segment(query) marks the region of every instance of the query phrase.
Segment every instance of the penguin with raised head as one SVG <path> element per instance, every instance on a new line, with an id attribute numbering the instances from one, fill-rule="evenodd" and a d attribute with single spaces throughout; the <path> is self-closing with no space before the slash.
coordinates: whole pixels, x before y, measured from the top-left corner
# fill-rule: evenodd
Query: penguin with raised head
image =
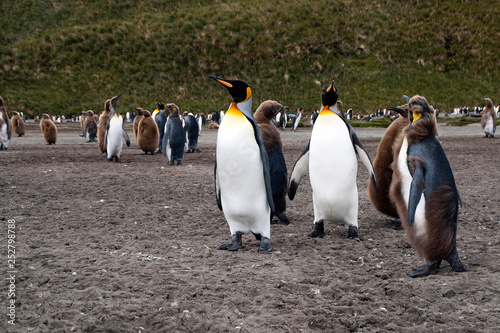
<path id="1" fill-rule="evenodd" d="M 454 271 L 460 272 L 467 271 L 459 257 L 456 247 L 456 238 L 458 211 L 461 200 L 455 182 L 452 170 L 445 153 L 436 137 L 437 133 L 436 119 L 431 113 L 431 108 L 424 97 L 416 95 L 407 100 L 410 124 L 406 126 L 394 146 L 393 175 L 390 190 L 390 197 L 396 205 L 401 222 L 410 243 L 415 250 L 422 256 L 426 263 L 421 266 L 414 267 L 407 274 L 412 277 L 422 277 L 432 274 L 436 274 L 443 259 L 448 261 Z"/>
<path id="2" fill-rule="evenodd" d="M 57 138 L 57 130 L 56 126 L 49 115 L 45 113 L 41 116 L 40 126 L 44 139 L 47 143 L 49 145 L 56 144 Z"/>
<path id="3" fill-rule="evenodd" d="M 188 114 L 184 117 L 185 129 L 186 133 L 187 153 L 200 152 L 198 145 L 199 129 L 199 119 L 201 118 L 196 119 L 193 114 Z"/>
<path id="4" fill-rule="evenodd" d="M 493 107 L 493 104 L 490 98 L 483 98 L 483 99 L 486 103 L 486 105 L 482 112 L 481 127 L 485 135 L 484 137 L 487 138 L 493 138 L 496 131 L 496 114 Z"/>
<path id="5" fill-rule="evenodd" d="M 137 114 L 134 119 L 133 124 L 134 137 L 135 137 L 137 143 L 137 135 L 139 123 L 144 116 L 144 111 L 142 108 L 138 107 L 136 107 Z M 151 117 L 151 113 L 150 115 L 150 116 L 153 121 L 155 120 Z M 156 126 L 156 121 L 155 124 Z"/>
<path id="6" fill-rule="evenodd" d="M 2 97 L 0 97 L 0 150 L 6 150 L 8 149 L 11 137 L 11 123 L 4 105 L 4 101 Z"/>
<path id="7" fill-rule="evenodd" d="M 97 140 L 97 123 L 92 110 L 88 110 L 86 114 L 85 123 L 85 129 L 84 131 L 88 140 L 88 142 L 92 142 Z"/>
<path id="8" fill-rule="evenodd" d="M 101 114 L 99 118 L 98 130 L 97 134 L 98 144 L 99 149 L 102 153 L 106 153 L 106 143 L 105 138 L 106 128 L 111 114 L 110 109 L 111 104 L 111 99 L 107 99 L 104 104 L 104 110 Z"/>
<path id="9" fill-rule="evenodd" d="M 167 121 L 168 116 L 167 116 L 165 108 L 166 104 L 163 103 L 157 100 L 156 101 L 158 106 L 153 113 L 152 117 L 155 121 L 157 125 L 160 134 L 159 139 L 157 152 L 162 152 L 163 154 L 162 148 L 162 144 L 164 135 L 166 128 L 165 128 Z"/>
<path id="10" fill-rule="evenodd" d="M 378 181 L 378 193 L 371 179 L 369 180 L 368 189 L 369 198 L 374 207 L 380 212 L 393 218 L 398 219 L 399 217 L 396 206 L 390 199 L 389 193 L 393 172 L 391 166 L 393 162 L 393 147 L 396 140 L 402 132 L 404 127 L 410 124 L 408 117 L 408 112 L 407 104 L 395 108 L 391 107 L 387 108 L 390 110 L 398 110 L 401 116 L 394 120 L 386 130 L 378 146 L 376 155 L 373 162 L 373 165 L 376 177 Z"/>
<path id="11" fill-rule="evenodd" d="M 239 80 L 228 80 L 213 76 L 208 76 L 226 87 L 233 99 L 220 125 L 218 132 L 216 151 L 215 178 L 215 190 L 218 207 L 222 210 L 230 228 L 231 236 L 231 243 L 223 244 L 218 249 L 233 251 L 242 248 L 242 234 L 252 232 L 260 242 L 258 251 L 271 252 L 272 248 L 270 242 L 270 217 L 274 210 L 269 169 L 269 163 L 261 132 L 252 115 L 252 92 L 247 83 Z"/>
<path id="12" fill-rule="evenodd" d="M 356 181 L 358 163 L 356 158 L 357 154 L 369 172 L 374 184 L 378 185 L 371 161 L 353 129 L 345 119 L 338 114 L 338 90 L 333 81 L 329 84 L 324 86 L 321 94 L 322 108 L 314 125 L 309 143 L 304 151 L 296 162 L 291 174 L 288 193 L 290 200 L 293 200 L 301 178 L 308 170 L 313 194 L 314 220 L 314 230 L 308 236 L 321 238 L 325 236 L 324 225 L 324 220 L 343 222 L 349 224 L 348 237 L 357 240 L 361 240 L 358 234 L 358 193 Z"/>
<path id="13" fill-rule="evenodd" d="M 108 121 L 106 125 L 106 129 L 104 141 L 106 145 L 107 158 L 109 162 L 113 162 L 113 159 L 116 163 L 120 163 L 120 157 L 124 140 L 129 147 L 130 141 L 126 132 L 123 127 L 124 120 L 121 114 L 116 111 L 118 99 L 122 95 L 120 94 L 111 99 L 109 108 L 110 114 Z"/>
<path id="14" fill-rule="evenodd" d="M 166 106 L 170 113 L 168 120 L 165 127 L 161 149 L 162 154 L 168 158 L 170 165 L 174 165 L 174 161 L 177 161 L 178 165 L 182 164 L 182 160 L 185 147 L 186 139 L 186 133 L 179 115 L 179 108 L 174 104 L 170 103 L 166 105 Z"/>
<path id="15" fill-rule="evenodd" d="M 280 112 L 289 108 L 288 106 L 284 106 L 275 101 L 267 100 L 258 107 L 254 115 L 254 118 L 262 133 L 262 139 L 268 155 L 270 172 L 270 179 L 271 183 L 273 200 L 275 207 L 275 211 L 271 216 L 271 224 L 273 214 L 284 224 L 289 224 L 290 222 L 286 214 L 286 205 L 287 183 L 288 179 L 286 163 L 283 154 L 283 146 L 280 133 L 272 121 Z"/>
<path id="16" fill-rule="evenodd" d="M 11 118 L 11 122 L 13 131 L 20 137 L 24 135 L 25 135 L 25 128 L 24 121 L 21 116 L 19 112 L 15 111 L 11 111 L 12 114 L 13 112 L 13 116 Z"/>
<path id="17" fill-rule="evenodd" d="M 302 108 L 298 108 L 296 112 L 295 117 L 293 120 L 293 121 L 292 129 L 290 130 L 296 131 L 296 129 L 297 129 L 301 119 L 302 119 Z"/>
<path id="18" fill-rule="evenodd" d="M 157 148 L 157 144 L 159 137 L 159 133 L 158 128 L 149 111 L 141 109 L 141 112 L 139 116 L 136 116 L 136 118 L 140 117 L 140 121 L 138 125 L 136 140 L 139 147 L 146 154 L 151 153 L 152 156 Z"/>

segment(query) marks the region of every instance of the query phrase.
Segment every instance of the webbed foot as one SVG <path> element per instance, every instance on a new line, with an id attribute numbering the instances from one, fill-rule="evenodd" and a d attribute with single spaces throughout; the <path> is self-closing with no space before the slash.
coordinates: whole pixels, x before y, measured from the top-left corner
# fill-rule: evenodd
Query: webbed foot
<path id="1" fill-rule="evenodd" d="M 407 272 L 407 275 L 413 278 L 415 278 L 427 276 L 432 274 L 436 274 L 438 271 L 441 260 L 437 260 L 439 261 L 432 261 L 426 264 L 425 265 L 412 267 L 411 271 Z"/>
<path id="2" fill-rule="evenodd" d="M 322 238 L 325 236 L 324 227 L 324 221 L 314 222 L 314 228 L 312 233 L 308 234 L 309 237 L 318 238 Z"/>
<path id="3" fill-rule="evenodd" d="M 219 246 L 218 249 L 221 250 L 236 251 L 241 248 L 242 248 L 242 233 L 238 232 L 236 232 L 232 237 L 231 241 L 229 244 L 225 243 Z"/>
<path id="4" fill-rule="evenodd" d="M 348 231 L 348 238 L 359 241 L 362 241 L 362 239 L 358 234 L 358 228 L 355 226 L 349 226 Z"/>
<path id="5" fill-rule="evenodd" d="M 270 244 L 270 239 L 266 237 L 262 237 L 260 247 L 259 245 L 258 252 L 271 252 L 272 250 L 272 248 Z"/>

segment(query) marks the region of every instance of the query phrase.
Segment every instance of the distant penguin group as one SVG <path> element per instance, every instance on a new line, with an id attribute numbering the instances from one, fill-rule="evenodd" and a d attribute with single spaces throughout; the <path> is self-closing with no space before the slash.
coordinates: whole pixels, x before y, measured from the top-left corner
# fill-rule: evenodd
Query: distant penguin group
<path id="1" fill-rule="evenodd" d="M 56 126 L 49 115 L 45 113 L 41 116 L 40 126 L 43 136 L 44 139 L 49 145 L 56 144 L 57 138 L 57 130 Z"/>

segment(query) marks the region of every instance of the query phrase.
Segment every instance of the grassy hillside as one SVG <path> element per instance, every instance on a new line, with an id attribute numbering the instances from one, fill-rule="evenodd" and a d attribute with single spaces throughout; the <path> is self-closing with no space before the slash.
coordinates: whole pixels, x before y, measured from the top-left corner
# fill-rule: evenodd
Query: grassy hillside
<path id="1" fill-rule="evenodd" d="M 123 92 L 119 105 L 119 110 L 126 111 L 137 105 L 153 110 L 155 98 L 177 104 L 184 110 L 210 112 L 216 108 L 226 108 L 230 101 L 227 91 L 219 84 L 206 77 L 211 75 L 244 80 L 252 86 L 255 109 L 264 99 L 274 99 L 293 108 L 300 107 L 310 110 L 320 107 L 319 93 L 323 85 L 335 79 L 345 108 L 363 112 L 404 102 L 400 95 L 423 94 L 431 104 L 442 110 L 455 106 L 481 104 L 481 97 L 491 97 L 494 103 L 500 103 L 500 27 L 492 23 L 500 16 L 500 8 L 495 1 L 431 1 L 358 1 L 354 0 L 282 1 L 164 1 L 152 0 L 94 1 L 2 0 L 0 8 L 0 95 L 5 99 L 8 110 L 20 110 L 30 114 L 45 112 L 70 115 L 87 109 L 102 110 L 105 99 Z"/>

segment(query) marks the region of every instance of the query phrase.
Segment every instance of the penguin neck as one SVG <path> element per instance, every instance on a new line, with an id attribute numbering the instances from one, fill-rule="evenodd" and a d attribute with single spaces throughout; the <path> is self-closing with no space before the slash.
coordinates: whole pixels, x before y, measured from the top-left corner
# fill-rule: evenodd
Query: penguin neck
<path id="1" fill-rule="evenodd" d="M 324 114 L 330 113 L 334 113 L 338 115 L 339 114 L 339 110 L 336 102 L 334 105 L 327 107 L 323 105 L 322 108 L 322 109 L 319 114 L 319 115 Z"/>
<path id="2" fill-rule="evenodd" d="M 243 114 L 248 118 L 249 118 L 253 119 L 252 110 L 252 97 L 250 97 L 250 98 L 243 102 L 238 103 L 234 102 L 232 102 L 227 112 L 230 113 L 237 112 L 235 113 L 239 112 Z"/>

